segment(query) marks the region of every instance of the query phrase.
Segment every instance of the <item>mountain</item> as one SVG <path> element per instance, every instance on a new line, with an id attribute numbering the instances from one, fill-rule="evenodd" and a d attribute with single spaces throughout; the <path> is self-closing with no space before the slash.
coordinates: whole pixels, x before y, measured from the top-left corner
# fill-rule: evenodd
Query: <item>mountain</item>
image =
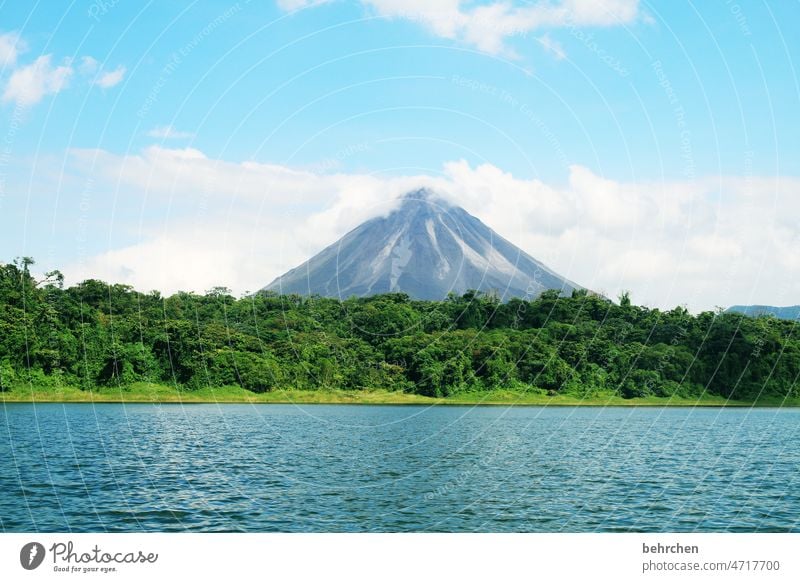
<path id="1" fill-rule="evenodd" d="M 741 305 L 736 305 L 727 309 L 727 312 L 740 313 L 754 317 L 763 316 L 774 316 L 780 319 L 795 320 L 800 319 L 800 305 L 796 306 L 780 307 L 761 305 L 751 305 L 747 306 Z"/>
<path id="2" fill-rule="evenodd" d="M 386 216 L 368 220 L 303 264 L 277 278 L 263 289 L 285 294 L 317 295 L 343 298 L 401 291 L 417 299 L 442 300 L 452 291 L 459 295 L 470 289 L 496 293 L 503 301 L 515 297 L 536 298 L 543 290 L 554 289 L 566 294 L 580 287 L 556 273 L 511 243 L 461 208 L 444 201 L 428 190 L 422 189 L 405 195 L 398 208 Z"/>

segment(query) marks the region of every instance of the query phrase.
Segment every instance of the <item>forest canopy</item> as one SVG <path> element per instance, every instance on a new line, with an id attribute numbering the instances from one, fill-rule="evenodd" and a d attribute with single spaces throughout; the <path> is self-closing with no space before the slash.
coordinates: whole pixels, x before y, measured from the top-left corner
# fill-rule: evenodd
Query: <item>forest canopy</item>
<path id="1" fill-rule="evenodd" d="M 566 298 L 551 290 L 532 300 L 514 299 L 503 303 L 494 295 L 472 291 L 440 301 L 418 301 L 399 293 L 341 300 L 264 292 L 236 299 L 226 288 L 215 288 L 202 295 L 181 292 L 165 298 L 159 292 L 139 293 L 129 286 L 88 280 L 67 289 L 58 270 L 37 278 L 31 274 L 32 260 L 27 258 L 0 266 L 0 391 L 22 386 L 123 387 L 138 382 L 167 383 L 183 390 L 235 385 L 257 393 L 279 389 L 336 390 L 385 389 L 436 397 L 499 389 L 588 396 L 605 390 L 624 397 L 717 395 L 746 401 L 768 396 L 797 398 L 800 351 L 796 322 L 717 311 L 693 315 L 680 306 L 667 312 L 633 305 L 625 293 L 618 303 L 581 290 Z"/>

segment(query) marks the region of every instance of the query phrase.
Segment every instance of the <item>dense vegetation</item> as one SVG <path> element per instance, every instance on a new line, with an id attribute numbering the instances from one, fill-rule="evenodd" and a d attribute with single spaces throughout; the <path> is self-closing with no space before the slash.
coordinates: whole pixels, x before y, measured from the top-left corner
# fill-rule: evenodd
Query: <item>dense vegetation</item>
<path id="1" fill-rule="evenodd" d="M 632 305 L 626 294 L 618 304 L 581 291 L 567 298 L 550 291 L 531 301 L 515 299 L 503 304 L 490 295 L 472 292 L 442 301 L 416 301 L 401 293 L 343 300 L 262 294 L 236 299 L 221 287 L 200 296 L 186 292 L 163 298 L 158 292 L 140 293 L 127 286 L 89 280 L 66 290 L 57 270 L 37 280 L 29 272 L 33 261 L 26 258 L 0 267 L 0 391 L 27 386 L 124 387 L 139 382 L 169 384 L 184 390 L 238 385 L 255 393 L 288 388 L 309 390 L 378 388 L 434 396 L 500 389 L 583 396 L 612 391 L 624 397 L 717 395 L 749 401 L 765 395 L 797 398 L 800 367 L 800 341 L 795 323 L 768 317 L 750 318 L 736 313 L 707 312 L 694 316 L 681 307 L 666 312 Z"/>

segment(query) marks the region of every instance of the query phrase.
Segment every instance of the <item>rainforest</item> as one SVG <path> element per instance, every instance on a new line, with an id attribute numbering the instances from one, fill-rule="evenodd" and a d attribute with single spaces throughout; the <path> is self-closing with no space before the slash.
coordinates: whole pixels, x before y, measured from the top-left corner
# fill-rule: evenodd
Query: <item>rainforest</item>
<path id="1" fill-rule="evenodd" d="M 564 297 L 555 289 L 534 297 L 501 301 L 496 294 L 471 292 L 437 301 L 417 301 L 402 293 L 342 299 L 261 292 L 236 298 L 225 288 L 213 288 L 204 294 L 140 292 L 129 286 L 89 280 L 65 289 L 60 271 L 32 275 L 33 260 L 26 257 L 0 267 L 0 399 L 80 400 L 82 395 L 112 394 L 122 400 L 147 386 L 152 395 L 171 393 L 190 401 L 235 395 L 318 394 L 320 402 L 336 400 L 325 395 L 338 394 L 357 402 L 358 395 L 378 392 L 387 403 L 426 398 L 491 402 L 494 395 L 538 402 L 638 401 L 797 404 L 800 345 L 795 321 L 714 311 L 691 314 L 684 306 L 665 311 L 634 305 L 626 292 L 615 301 L 580 289 Z"/>

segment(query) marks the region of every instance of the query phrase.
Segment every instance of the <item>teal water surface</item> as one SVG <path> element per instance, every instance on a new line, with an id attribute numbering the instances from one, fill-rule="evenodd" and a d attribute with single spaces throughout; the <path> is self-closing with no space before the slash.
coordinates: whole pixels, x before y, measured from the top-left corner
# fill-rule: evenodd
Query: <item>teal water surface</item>
<path id="1" fill-rule="evenodd" d="M 339 405 L 238 405 L 6 404 L 0 417 L 0 526 L 3 531 L 242 531 L 265 532 L 444 532 L 800 531 L 799 437 L 800 409 L 752 409 L 359 406 Z"/>

